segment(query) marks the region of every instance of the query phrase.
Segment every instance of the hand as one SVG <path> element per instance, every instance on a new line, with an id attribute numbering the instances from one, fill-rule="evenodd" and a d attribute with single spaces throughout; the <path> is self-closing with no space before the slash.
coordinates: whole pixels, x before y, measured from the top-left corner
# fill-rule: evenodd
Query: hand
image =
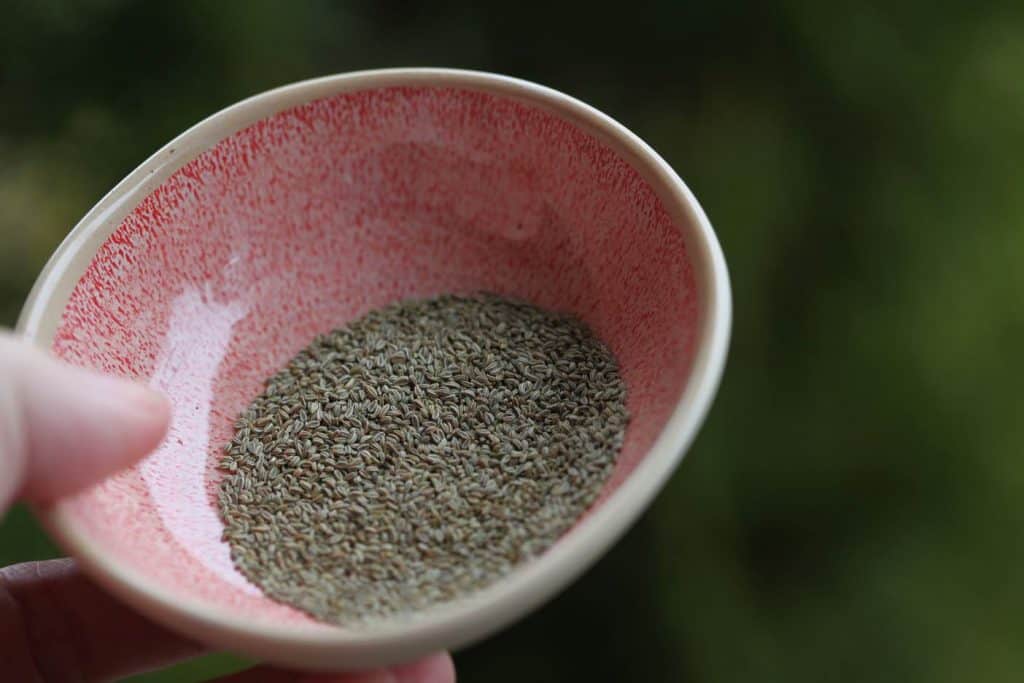
<path id="1" fill-rule="evenodd" d="M 140 385 L 62 364 L 0 332 L 0 516 L 16 498 L 43 503 L 80 490 L 137 461 L 157 446 L 169 425 L 169 407 L 165 399 Z M 201 653 L 203 647 L 169 632 L 123 606 L 89 582 L 69 559 L 27 563 L 0 569 L 0 679 L 21 682 L 106 681 L 163 666 Z M 314 683 L 455 683 L 455 672 L 449 655 L 441 653 L 405 666 L 370 673 L 309 675 L 259 667 L 223 679 L 224 683 L 283 683 L 289 681 Z"/>

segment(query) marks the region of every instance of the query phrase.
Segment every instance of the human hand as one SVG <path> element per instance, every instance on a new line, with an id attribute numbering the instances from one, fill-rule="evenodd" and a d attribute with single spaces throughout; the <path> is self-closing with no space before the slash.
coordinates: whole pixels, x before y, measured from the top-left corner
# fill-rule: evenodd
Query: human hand
<path id="1" fill-rule="evenodd" d="M 159 444 L 168 426 L 171 409 L 163 397 L 138 384 L 101 375 L 59 362 L 0 332 L 0 516 L 15 499 L 44 503 L 74 493 L 139 460 Z M 169 632 L 123 606 L 87 580 L 71 560 L 65 559 L 0 567 L 0 670 L 3 680 L 32 682 L 105 681 L 160 667 L 202 653 L 202 646 Z M 260 666 L 222 679 L 222 683 L 455 683 L 455 672 L 449 655 L 440 653 L 411 664 L 385 670 L 348 674 L 300 674 Z"/>

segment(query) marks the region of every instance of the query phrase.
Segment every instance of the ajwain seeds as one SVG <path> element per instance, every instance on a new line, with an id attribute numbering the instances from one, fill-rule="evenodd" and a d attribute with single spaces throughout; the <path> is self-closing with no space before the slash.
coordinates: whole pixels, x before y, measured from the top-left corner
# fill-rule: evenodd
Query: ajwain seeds
<path id="1" fill-rule="evenodd" d="M 346 624 L 411 612 L 476 591 L 548 548 L 592 503 L 611 472 L 626 426 L 625 391 L 614 357 L 579 320 L 490 295 L 446 296 L 384 307 L 313 341 L 267 382 L 265 390 L 237 419 L 235 436 L 226 448 L 218 503 L 236 568 L 271 597 L 325 621 Z"/>

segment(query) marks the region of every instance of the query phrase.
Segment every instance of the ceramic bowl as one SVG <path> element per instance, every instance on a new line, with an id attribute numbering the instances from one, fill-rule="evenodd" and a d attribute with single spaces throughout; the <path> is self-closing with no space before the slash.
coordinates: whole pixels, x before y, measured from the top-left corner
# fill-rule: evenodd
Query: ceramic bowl
<path id="1" fill-rule="evenodd" d="M 184 132 L 124 179 L 85 216 L 55 253 L 35 284 L 18 324 L 23 333 L 72 363 L 142 380 L 171 397 L 173 426 L 161 447 L 142 463 L 92 489 L 38 511 L 49 531 L 98 583 L 152 619 L 207 644 L 284 665 L 308 668 L 357 668 L 397 663 L 437 649 L 460 647 L 508 625 L 556 594 L 602 555 L 644 511 L 678 464 L 708 410 L 723 369 L 730 323 L 730 296 L 726 266 L 713 230 L 693 195 L 665 161 L 629 130 L 588 105 L 546 87 L 500 75 L 441 69 L 395 69 L 332 76 L 281 87 L 233 105 Z M 582 317 L 617 355 L 627 387 L 631 423 L 611 480 L 589 512 L 547 552 L 476 594 L 405 617 L 353 629 L 326 625 L 266 597 L 233 568 L 214 501 L 219 474 L 215 466 L 237 415 L 262 388 L 262 382 L 315 336 L 395 300 L 482 289 Z"/>

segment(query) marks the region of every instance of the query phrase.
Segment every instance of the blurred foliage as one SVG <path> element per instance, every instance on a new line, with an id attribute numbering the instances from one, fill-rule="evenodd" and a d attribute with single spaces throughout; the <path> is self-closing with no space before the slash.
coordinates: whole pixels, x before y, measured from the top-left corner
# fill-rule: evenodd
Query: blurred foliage
<path id="1" fill-rule="evenodd" d="M 671 484 L 629 536 L 579 583 L 521 624 L 457 655 L 462 681 L 1017 681 L 1024 670 L 1024 480 L 1019 351 L 1024 343 L 1024 196 L 1016 178 L 1024 151 L 1024 5 L 1017 3 L 864 2 L 663 2 L 619 4 L 518 3 L 500 8 L 450 0 L 412 8 L 394 0 L 343 3 L 283 1 L 152 3 L 117 0 L 4 0 L 0 28 L 0 323 L 10 325 L 46 257 L 89 206 L 150 153 L 190 124 L 248 94 L 313 75 L 382 66 L 447 65 L 506 72 L 560 88 L 608 112 L 649 141 L 687 180 L 714 222 L 732 269 L 736 312 L 732 352 L 722 390 L 704 430 Z M 3 562 L 39 557 L 53 551 L 22 510 L 0 527 Z M 196 680 L 237 663 L 214 658 L 148 680 Z"/>

